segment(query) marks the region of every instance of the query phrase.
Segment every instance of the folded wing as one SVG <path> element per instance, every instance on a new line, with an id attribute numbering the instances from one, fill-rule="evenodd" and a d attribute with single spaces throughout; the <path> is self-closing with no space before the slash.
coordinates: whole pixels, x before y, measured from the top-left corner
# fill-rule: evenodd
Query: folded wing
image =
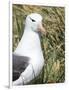
<path id="1" fill-rule="evenodd" d="M 12 55 L 13 60 L 12 64 L 13 66 L 13 70 L 12 68 L 13 72 L 13 76 L 12 74 L 13 78 L 12 77 L 13 80 L 14 81 L 19 78 L 20 75 L 23 71 L 24 73 L 24 71 L 27 67 L 29 64 L 30 58 L 25 56 L 22 56 L 15 54 Z"/>

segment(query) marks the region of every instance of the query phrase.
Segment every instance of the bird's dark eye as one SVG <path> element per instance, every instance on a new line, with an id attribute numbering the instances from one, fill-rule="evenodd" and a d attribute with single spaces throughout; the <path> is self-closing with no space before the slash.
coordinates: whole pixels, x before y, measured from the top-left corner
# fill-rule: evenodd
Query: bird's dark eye
<path id="1" fill-rule="evenodd" d="M 32 18 L 32 22 L 35 22 L 34 18 L 33 20 Z"/>
<path id="2" fill-rule="evenodd" d="M 36 22 L 34 19 L 30 18 L 32 21 L 32 22 Z"/>

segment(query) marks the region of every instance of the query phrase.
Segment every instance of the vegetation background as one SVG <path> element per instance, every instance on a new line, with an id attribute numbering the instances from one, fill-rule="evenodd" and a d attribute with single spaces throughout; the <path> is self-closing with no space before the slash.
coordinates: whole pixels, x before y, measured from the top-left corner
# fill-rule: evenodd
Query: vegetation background
<path id="1" fill-rule="evenodd" d="M 37 84 L 52 83 L 59 83 L 64 82 L 65 78 L 65 11 L 64 7 L 56 7 L 42 6 L 26 5 L 17 5 L 19 4 L 15 5 L 15 4 L 12 6 L 13 10 L 13 17 L 12 15 L 13 21 L 13 39 L 12 37 L 13 41 L 13 51 L 15 50 L 23 34 L 25 20 L 27 15 L 33 12 L 35 12 L 41 14 L 43 18 L 43 24 L 45 28 L 47 33 L 46 36 L 41 35 L 41 43 L 44 57 L 45 61 L 45 63 L 43 69 L 38 77 L 37 77 L 32 81 L 28 84 Z"/>

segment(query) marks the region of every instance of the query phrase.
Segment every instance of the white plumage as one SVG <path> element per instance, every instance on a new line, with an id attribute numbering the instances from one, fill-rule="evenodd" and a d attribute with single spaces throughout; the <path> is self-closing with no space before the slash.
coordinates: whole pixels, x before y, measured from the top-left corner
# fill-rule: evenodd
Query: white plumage
<path id="1" fill-rule="evenodd" d="M 41 71 L 44 64 L 44 60 L 42 51 L 40 42 L 39 33 L 37 32 L 41 32 L 41 31 L 45 33 L 45 30 L 42 26 L 42 16 L 41 15 L 36 13 L 31 13 L 33 14 L 28 15 L 26 19 L 24 31 L 23 35 L 20 42 L 19 43 L 15 51 L 14 52 L 15 55 L 24 56 L 26 56 L 30 58 L 29 63 L 29 64 L 26 68 L 21 74 L 19 78 L 15 81 L 14 80 L 13 85 L 19 85 L 26 84 L 36 77 L 37 76 L 39 75 L 40 71 Z"/>

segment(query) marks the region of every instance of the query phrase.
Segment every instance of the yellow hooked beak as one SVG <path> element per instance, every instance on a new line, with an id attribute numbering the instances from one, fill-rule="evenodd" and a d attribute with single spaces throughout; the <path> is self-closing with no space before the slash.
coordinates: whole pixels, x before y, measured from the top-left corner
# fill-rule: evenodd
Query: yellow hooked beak
<path id="1" fill-rule="evenodd" d="M 43 27 L 41 22 L 38 26 L 38 31 L 44 33 L 42 34 L 46 35 L 46 31 L 44 27 Z"/>

